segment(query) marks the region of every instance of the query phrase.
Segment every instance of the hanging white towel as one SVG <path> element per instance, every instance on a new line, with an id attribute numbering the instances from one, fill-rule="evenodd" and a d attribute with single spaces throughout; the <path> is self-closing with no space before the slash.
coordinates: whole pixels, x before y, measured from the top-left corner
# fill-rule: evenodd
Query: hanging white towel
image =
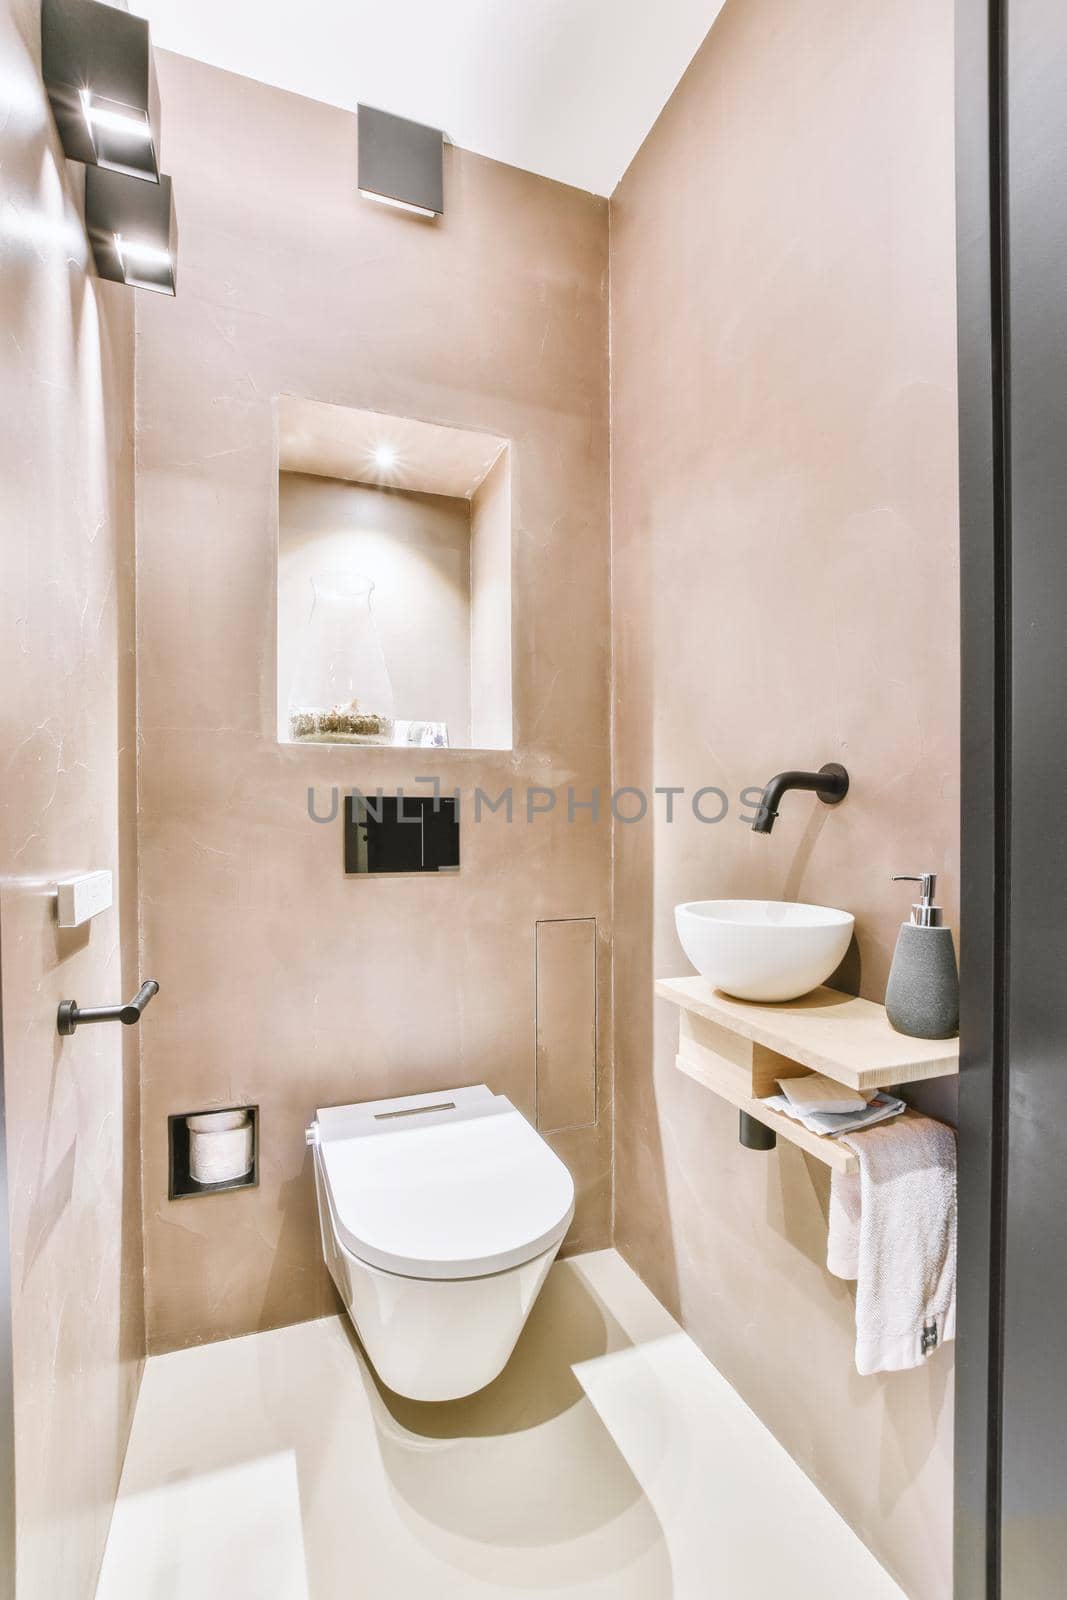
<path id="1" fill-rule="evenodd" d="M 861 1375 L 916 1367 L 955 1333 L 956 1240 L 956 1142 L 954 1130 L 941 1123 L 917 1114 L 839 1138 L 858 1157 L 859 1173 L 851 1175 L 832 1173 L 827 1266 L 836 1276 L 856 1280 L 856 1366 Z"/>

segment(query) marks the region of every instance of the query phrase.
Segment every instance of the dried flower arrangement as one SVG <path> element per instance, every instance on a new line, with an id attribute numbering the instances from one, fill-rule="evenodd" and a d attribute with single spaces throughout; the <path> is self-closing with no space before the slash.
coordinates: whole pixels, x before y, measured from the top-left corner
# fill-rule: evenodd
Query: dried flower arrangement
<path id="1" fill-rule="evenodd" d="M 346 707 L 336 706 L 326 711 L 302 710 L 290 713 L 290 736 L 294 741 L 317 742 L 390 743 L 393 735 L 393 722 L 391 718 L 361 710 L 355 701 Z"/>

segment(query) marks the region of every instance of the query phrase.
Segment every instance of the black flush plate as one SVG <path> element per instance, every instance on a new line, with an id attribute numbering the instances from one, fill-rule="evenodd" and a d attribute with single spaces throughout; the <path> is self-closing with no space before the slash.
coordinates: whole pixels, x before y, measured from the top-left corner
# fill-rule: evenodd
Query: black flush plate
<path id="1" fill-rule="evenodd" d="M 345 801 L 344 823 L 345 873 L 351 875 L 396 874 L 457 871 L 460 863 L 458 806 L 455 799 L 420 796 L 371 796 L 349 795 Z"/>

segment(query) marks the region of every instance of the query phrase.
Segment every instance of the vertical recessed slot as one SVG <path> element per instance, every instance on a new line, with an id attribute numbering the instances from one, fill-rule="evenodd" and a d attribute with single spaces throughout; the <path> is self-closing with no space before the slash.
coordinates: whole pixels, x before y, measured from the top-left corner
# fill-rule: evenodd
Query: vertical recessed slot
<path id="1" fill-rule="evenodd" d="M 596 922 L 594 918 L 538 921 L 536 928 L 536 1081 L 538 1127 L 545 1132 L 594 1125 L 597 1119 L 596 1068 L 597 1036 L 596 957 Z"/>

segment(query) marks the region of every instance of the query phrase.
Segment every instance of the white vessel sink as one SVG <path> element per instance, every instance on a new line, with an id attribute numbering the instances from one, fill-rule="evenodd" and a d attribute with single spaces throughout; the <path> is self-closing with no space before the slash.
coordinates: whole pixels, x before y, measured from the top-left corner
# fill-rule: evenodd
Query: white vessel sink
<path id="1" fill-rule="evenodd" d="M 814 905 L 762 900 L 707 900 L 678 905 L 675 909 L 677 933 L 686 955 L 698 972 L 716 987 L 737 998 L 767 1002 L 779 1002 L 797 998 L 824 982 L 842 961 L 852 937 L 854 917 L 846 912 Z"/>

